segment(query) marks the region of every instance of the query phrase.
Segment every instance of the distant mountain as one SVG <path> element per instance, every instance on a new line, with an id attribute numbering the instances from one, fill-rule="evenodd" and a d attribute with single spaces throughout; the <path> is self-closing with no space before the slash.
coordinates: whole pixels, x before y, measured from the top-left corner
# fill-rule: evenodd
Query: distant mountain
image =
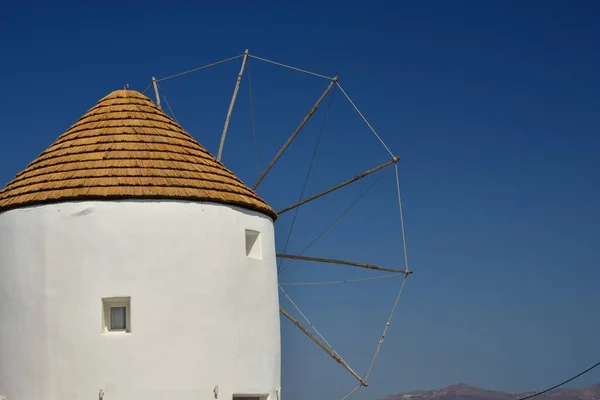
<path id="1" fill-rule="evenodd" d="M 425 391 L 419 391 L 407 393 L 391 395 L 380 400 L 515 400 L 535 393 L 536 392 L 518 393 L 509 393 L 487 390 L 466 384 L 457 384 L 442 389 Z M 557 389 L 535 398 L 537 400 L 600 400 L 600 384 L 591 387 L 580 389 Z"/>

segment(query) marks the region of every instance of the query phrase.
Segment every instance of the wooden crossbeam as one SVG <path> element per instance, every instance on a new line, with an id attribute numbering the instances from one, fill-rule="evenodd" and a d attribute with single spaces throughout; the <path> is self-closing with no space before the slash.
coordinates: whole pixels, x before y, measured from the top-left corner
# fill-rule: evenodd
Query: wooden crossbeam
<path id="1" fill-rule="evenodd" d="M 321 102 L 337 81 L 338 77 L 337 76 L 333 78 L 328 86 L 311 109 L 298 126 L 270 163 L 257 180 L 252 189 L 255 190 L 260 184 L 267 174 L 298 134 L 303 127 L 317 110 Z"/>
<path id="2" fill-rule="evenodd" d="M 376 167 L 362 173 L 329 189 L 301 201 L 283 209 L 277 212 L 277 214 L 282 214 L 300 206 L 323 196 L 359 180 L 381 169 L 386 167 L 399 161 L 399 157 L 395 157 L 390 160 Z"/>
<path id="3" fill-rule="evenodd" d="M 342 365 L 349 372 L 360 382 L 362 386 L 368 386 L 368 384 L 341 358 L 338 354 L 328 347 L 316 337 L 298 321 L 294 318 L 284 309 L 280 306 L 280 313 L 282 314 L 295 325 L 304 333 L 336 361 Z"/>
<path id="4" fill-rule="evenodd" d="M 403 274 L 408 275 L 412 274 L 412 271 L 384 268 L 374 265 L 334 259 L 325 258 L 313 257 L 299 255 L 283 254 L 281 253 L 276 255 L 279 258 L 293 259 L 298 260 L 318 262 L 329 263 L 352 266 L 374 270 L 388 272 L 399 273 Z"/>

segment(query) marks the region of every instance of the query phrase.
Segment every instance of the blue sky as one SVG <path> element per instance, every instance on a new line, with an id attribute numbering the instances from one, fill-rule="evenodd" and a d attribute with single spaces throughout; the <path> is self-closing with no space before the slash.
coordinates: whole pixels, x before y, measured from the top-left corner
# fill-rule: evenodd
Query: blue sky
<path id="1" fill-rule="evenodd" d="M 0 147 L 0 186 L 7 182 L 100 98 L 127 83 L 133 89 L 144 90 L 153 76 L 162 77 L 242 53 L 248 47 L 253 54 L 339 77 L 341 83 L 396 154 L 401 156 L 400 168 L 411 275 L 368 388 L 356 394 L 355 399 L 374 399 L 392 393 L 466 382 L 492 389 L 518 391 L 543 389 L 597 362 L 600 354 L 599 330 L 600 200 L 600 147 L 599 6 L 593 2 L 374 2 L 361 3 L 203 2 L 121 2 L 57 4 L 4 2 L 0 16 L 2 143 Z M 289 293 L 324 335 L 361 375 L 366 371 L 401 280 L 391 279 L 354 284 L 289 288 Z M 393 170 L 389 170 L 357 206 L 306 253 L 310 255 L 351 259 L 391 267 L 403 267 Z M 327 81 L 251 60 L 250 67 L 260 165 L 263 169 L 327 85 Z M 389 159 L 386 152 L 338 91 L 334 95 L 307 194 L 315 193 Z M 240 62 L 234 62 L 165 82 L 161 85 L 179 122 L 214 154 Z M 340 398 L 355 385 L 353 379 L 301 333 L 283 321 L 283 390 L 286 399 Z M 258 190 L 277 209 L 297 201 L 326 107 L 322 107 Z M 377 175 L 302 208 L 287 252 L 299 252 L 374 180 Z M 222 160 L 249 184 L 256 179 L 247 79 L 243 82 Z M 283 271 L 281 282 L 373 277 L 373 272 L 298 262 Z M 281 251 L 292 215 L 283 215 L 277 223 L 277 245 Z M 600 370 L 572 382 L 576 387 L 600 382 Z"/>

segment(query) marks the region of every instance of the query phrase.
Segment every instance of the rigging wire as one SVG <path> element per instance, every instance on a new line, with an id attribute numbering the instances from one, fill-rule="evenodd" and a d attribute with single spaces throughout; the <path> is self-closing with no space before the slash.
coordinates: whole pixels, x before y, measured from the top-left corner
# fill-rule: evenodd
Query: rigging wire
<path id="1" fill-rule="evenodd" d="M 213 63 L 196 68 L 163 78 L 159 79 L 156 80 L 157 83 L 166 80 L 181 76 L 187 74 L 214 66 L 231 61 L 244 56 L 244 54 L 243 54 L 229 58 Z M 153 85 L 151 82 L 141 94 L 145 94 Z"/>
<path id="2" fill-rule="evenodd" d="M 405 227 L 403 215 L 403 210 L 401 197 L 398 166 L 396 162 L 395 167 L 396 184 L 398 200 L 399 212 L 401 227 L 402 239 L 404 259 L 405 263 L 405 266 L 407 273 L 409 270 L 407 252 L 406 238 L 405 231 Z"/>
<path id="3" fill-rule="evenodd" d="M 324 132 L 328 116 L 331 108 L 334 92 L 333 90 L 329 95 L 329 100 L 328 105 L 315 145 L 313 152 L 306 175 L 303 184 L 301 192 L 299 198 L 299 202 L 303 199 L 314 163 L 318 150 L 322 136 L 323 132 Z M 291 225 L 285 242 L 283 253 L 285 253 L 288 247 L 295 224 L 299 213 L 300 207 L 297 207 L 295 210 Z M 283 260 L 281 258 L 278 267 L 278 273 L 281 272 Z"/>
<path id="4" fill-rule="evenodd" d="M 175 115 L 172 109 L 164 92 L 161 87 L 157 85 L 158 89 L 162 96 L 171 114 L 171 115 L 176 123 L 179 124 Z"/>
<path id="5" fill-rule="evenodd" d="M 258 60 L 280 66 L 286 68 L 291 69 L 296 71 L 326 79 L 331 80 L 333 80 L 333 78 L 313 72 L 302 69 L 281 63 L 270 60 L 256 56 L 252 54 L 249 54 L 249 56 Z"/>
<path id="6" fill-rule="evenodd" d="M 351 283 L 367 281 L 394 277 L 399 276 L 404 276 L 404 273 L 397 273 L 391 274 L 381 276 L 362 278 L 345 280 L 331 281 L 306 282 L 295 282 L 279 283 L 280 285 L 287 286 L 304 286 L 317 285 L 340 284 Z"/>
<path id="7" fill-rule="evenodd" d="M 349 96 L 344 90 L 339 83 L 340 82 L 336 82 L 337 87 L 341 90 L 344 95 L 353 107 L 377 138 L 387 151 L 392 157 L 396 157 L 395 156 L 391 151 L 377 132 L 358 108 Z"/>
<path id="8" fill-rule="evenodd" d="M 302 255 L 320 239 L 324 235 L 334 226 L 364 197 L 381 179 L 387 173 L 384 170 L 377 178 L 344 210 L 340 214 L 318 235 L 297 255 Z M 281 272 L 287 268 L 297 260 L 293 259 L 281 268 Z"/>
<path id="9" fill-rule="evenodd" d="M 370 375 L 374 366 L 376 360 L 380 352 L 381 348 L 386 336 L 388 329 L 390 325 L 398 304 L 406 283 L 408 276 L 407 274 L 404 278 L 400 288 L 388 319 L 374 355 L 366 375 L 365 380 L 367 382 Z"/>
<path id="10" fill-rule="evenodd" d="M 341 400 L 345 400 L 351 396 L 353 394 L 359 390 L 364 385 L 360 384 L 357 387 L 344 396 Z"/>
<path id="11" fill-rule="evenodd" d="M 250 62 L 248 62 L 246 68 L 247 66 L 247 75 L 246 73 L 248 83 L 249 93 L 249 102 L 250 108 L 252 129 L 254 141 L 254 150 L 256 169 L 257 179 L 260 173 L 259 169 L 257 137 L 255 125 L 255 116 L 253 104 L 252 88 L 251 81 L 250 66 Z"/>
<path id="12" fill-rule="evenodd" d="M 278 287 L 287 298 L 294 307 L 297 310 L 307 323 L 321 339 L 335 354 L 339 356 L 339 355 L 334 349 L 331 345 L 324 337 L 316 328 L 312 323 L 300 309 L 297 305 L 291 298 L 285 290 L 280 286 Z"/>
<path id="13" fill-rule="evenodd" d="M 592 370 L 599 366 L 600 366 L 600 362 L 597 362 L 597 363 L 587 369 L 572 377 L 543 391 L 532 394 L 518 399 L 516 400 L 527 400 L 541 395 L 551 391 L 564 385 L 587 373 Z"/>
<path id="14" fill-rule="evenodd" d="M 156 80 L 159 82 L 177 77 L 184 75 L 204 69 L 224 63 L 240 58 L 244 56 L 244 54 L 243 54 L 232 57 L 219 61 L 199 67 L 189 70 L 176 74 L 162 78 Z"/>
<path id="15" fill-rule="evenodd" d="M 147 90 L 149 90 L 153 85 L 153 83 L 150 83 L 148 87 L 145 89 L 144 90 L 142 93 L 143 94 L 145 94 Z"/>

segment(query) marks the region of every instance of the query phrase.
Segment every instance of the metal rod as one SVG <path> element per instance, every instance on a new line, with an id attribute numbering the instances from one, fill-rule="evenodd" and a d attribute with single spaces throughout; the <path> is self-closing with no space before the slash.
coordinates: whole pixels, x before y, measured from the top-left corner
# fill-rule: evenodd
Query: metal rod
<path id="1" fill-rule="evenodd" d="M 399 273 L 407 275 L 412 274 L 412 271 L 383 268 L 375 265 L 369 264 L 346 261 L 341 260 L 324 258 L 304 256 L 300 255 L 282 254 L 277 254 L 277 258 L 282 258 L 299 260 L 319 262 L 336 264 L 352 266 L 374 270 L 381 271 Z"/>
<path id="2" fill-rule="evenodd" d="M 337 76 L 332 79 L 330 83 L 326 89 L 319 98 L 312 108 L 304 118 L 273 159 L 257 180 L 253 187 L 254 191 L 258 187 L 264 178 L 276 162 L 291 143 L 299 133 L 303 127 L 317 110 L 321 102 L 337 81 L 338 77 Z"/>
<path id="3" fill-rule="evenodd" d="M 327 353 L 336 361 L 346 368 L 365 388 L 368 384 L 346 363 L 339 355 L 329 348 L 305 328 L 300 322 L 295 319 L 280 306 L 280 313 L 282 314 L 295 325 L 301 330 Z"/>
<path id="4" fill-rule="evenodd" d="M 153 84 L 155 94 L 157 107 L 160 109 L 162 109 L 160 99 L 158 87 L 158 82 L 156 78 L 154 77 L 152 77 L 152 86 Z"/>
<path id="5" fill-rule="evenodd" d="M 297 203 L 285 208 L 277 213 L 282 214 L 286 212 L 302 205 L 325 195 L 341 188 L 347 185 L 365 177 L 379 170 L 399 161 L 399 157 L 395 157 L 389 161 L 382 164 L 374 168 L 360 174 L 350 179 L 327 190 L 303 200 Z"/>
<path id="6" fill-rule="evenodd" d="M 238 75 L 232 98 L 226 118 L 224 128 L 222 134 L 218 152 L 217 156 L 217 160 L 220 161 L 222 156 L 223 149 L 226 135 L 233 109 L 237 96 L 243 75 L 246 63 L 248 59 L 249 51 L 246 49 L 243 56 L 243 59 L 240 71 Z"/>

